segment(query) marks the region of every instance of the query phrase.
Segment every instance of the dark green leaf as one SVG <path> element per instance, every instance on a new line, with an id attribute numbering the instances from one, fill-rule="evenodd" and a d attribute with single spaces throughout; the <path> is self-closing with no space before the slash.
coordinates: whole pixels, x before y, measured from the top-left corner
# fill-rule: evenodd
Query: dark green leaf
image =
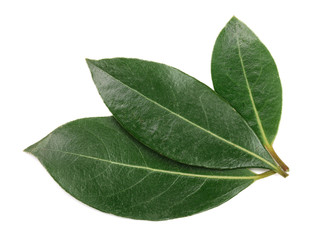
<path id="1" fill-rule="evenodd" d="M 217 206 L 225 202 L 247 187 L 255 180 L 271 174 L 257 175 L 250 171 L 245 169 L 221 171 L 183 165 L 161 156 L 138 142 L 122 128 L 118 124 L 111 116 L 107 118 L 89 118 L 74 121 L 60 127 L 39 142 L 25 150 L 36 156 L 60 186 L 77 199 L 99 210 L 121 216 L 138 219 L 159 220 L 188 216 Z"/>
<path id="2" fill-rule="evenodd" d="M 278 129 L 281 114 L 282 100 L 282 92 L 280 80 L 275 62 L 267 49 L 251 30 L 243 23 L 234 17 L 233 17 L 219 35 L 215 44 L 212 56 L 212 78 L 215 90 L 224 98 L 240 113 L 257 135 L 263 144 L 273 157 L 284 170 L 288 171 L 289 169 L 282 161 L 275 152 L 272 145 Z"/>
<path id="3" fill-rule="evenodd" d="M 102 98 L 120 124 L 141 142 L 161 154 L 180 162 L 192 165 L 221 169 L 229 169 L 251 167 L 267 168 L 279 171 L 275 163 L 252 130 L 243 119 L 228 103 L 223 100 L 211 89 L 197 80 L 174 68 L 162 64 L 135 59 L 116 58 L 97 61 L 87 60 L 94 81 Z"/>
<path id="4" fill-rule="evenodd" d="M 257 37 L 244 23 L 233 17 L 221 32 L 216 41 L 213 52 L 212 59 L 212 78 L 215 90 L 224 98 L 241 114 L 258 136 L 264 145 L 271 145 L 275 137 L 277 132 L 281 114 L 282 100 L 282 92 L 280 80 L 275 62 L 267 49 Z"/>

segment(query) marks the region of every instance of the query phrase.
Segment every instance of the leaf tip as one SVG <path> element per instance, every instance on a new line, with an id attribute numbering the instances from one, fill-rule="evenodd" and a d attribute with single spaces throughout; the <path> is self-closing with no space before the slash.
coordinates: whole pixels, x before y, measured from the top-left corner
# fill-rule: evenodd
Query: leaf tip
<path id="1" fill-rule="evenodd" d="M 231 19 L 231 20 L 235 19 L 233 20 L 238 20 L 236 16 L 234 14 Z"/>
<path id="2" fill-rule="evenodd" d="M 25 153 L 29 154 L 34 155 L 31 147 L 33 146 L 31 146 L 26 148 L 22 151 Z"/>
<path id="3" fill-rule="evenodd" d="M 32 147 L 32 145 L 28 147 L 23 150 L 23 152 L 30 153 L 31 153 Z"/>
<path id="4" fill-rule="evenodd" d="M 227 25 L 231 23 L 241 22 L 237 17 L 233 15 L 233 16 L 229 21 Z"/>
<path id="5" fill-rule="evenodd" d="M 23 152 L 24 152 L 28 153 L 33 154 L 35 149 L 36 149 L 37 145 L 37 143 L 36 143 L 34 144 L 33 144 L 23 150 Z"/>
<path id="6" fill-rule="evenodd" d="M 89 67 L 91 63 L 92 64 L 94 60 L 87 58 L 85 58 L 85 60 L 88 65 Z"/>
<path id="7" fill-rule="evenodd" d="M 92 60 L 92 59 L 85 58 L 86 62 L 88 67 L 92 74 L 92 71 L 94 68 L 96 60 Z"/>

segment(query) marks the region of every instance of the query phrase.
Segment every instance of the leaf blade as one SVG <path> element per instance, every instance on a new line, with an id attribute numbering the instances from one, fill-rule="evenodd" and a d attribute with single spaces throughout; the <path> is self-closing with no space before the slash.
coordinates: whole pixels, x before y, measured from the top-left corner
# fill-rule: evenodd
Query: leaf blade
<path id="1" fill-rule="evenodd" d="M 212 55 L 211 69 L 212 75 L 212 79 L 215 90 L 224 98 L 241 114 L 258 136 L 265 146 L 271 146 L 278 130 L 281 115 L 282 101 L 282 90 L 278 71 L 275 63 L 271 55 L 267 49 L 254 33 L 243 23 L 236 18 L 233 17 L 219 35 L 216 41 Z"/>
<path id="2" fill-rule="evenodd" d="M 120 127 L 118 123 L 111 117 L 107 118 L 94 118 L 82 119 L 71 122 L 55 130 L 42 140 L 26 149 L 26 151 L 31 153 L 37 157 L 59 185 L 76 198 L 85 203 L 99 210 L 117 215 L 136 219 L 157 220 L 162 220 L 191 215 L 219 205 L 236 195 L 260 177 L 250 171 L 244 169 L 225 171 L 220 171 L 188 166 L 180 164 L 159 155 L 138 142 Z"/>
<path id="3" fill-rule="evenodd" d="M 103 100 L 120 124 L 141 142 L 156 151 L 174 160 L 184 163 L 199 166 L 224 169 L 250 167 L 258 167 L 278 170 L 272 158 L 262 145 L 256 136 L 239 114 L 209 88 L 200 82 L 174 68 L 161 64 L 134 59 L 116 58 L 114 59 L 105 59 L 97 61 L 87 60 L 94 81 Z M 225 151 L 229 154 L 226 158 Z"/>

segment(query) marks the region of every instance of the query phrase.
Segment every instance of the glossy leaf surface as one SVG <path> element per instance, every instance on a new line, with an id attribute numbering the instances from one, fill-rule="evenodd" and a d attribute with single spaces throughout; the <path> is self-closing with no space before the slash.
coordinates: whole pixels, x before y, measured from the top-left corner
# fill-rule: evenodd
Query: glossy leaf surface
<path id="1" fill-rule="evenodd" d="M 245 169 L 219 171 L 185 165 L 168 159 L 154 152 L 137 141 L 122 128 L 112 116 L 107 118 L 91 118 L 76 120 L 56 129 L 46 137 L 25 150 L 36 156 L 58 184 L 74 197 L 87 204 L 99 210 L 117 215 L 136 219 L 161 220 L 187 216 L 218 206 L 233 197 L 261 176 Z"/>
<path id="2" fill-rule="evenodd" d="M 216 41 L 213 52 L 212 59 L 212 78 L 215 90 L 219 94 L 224 98 L 241 114 L 258 136 L 265 146 L 271 146 L 277 132 L 281 115 L 282 101 L 282 89 L 276 65 L 271 55 L 267 49 L 254 33 L 243 23 L 236 18 L 234 16 L 221 32 Z"/>
<path id="3" fill-rule="evenodd" d="M 162 64 L 135 59 L 116 58 L 96 61 L 92 60 L 87 60 L 94 81 L 103 100 L 120 124 L 141 142 L 161 154 L 180 162 L 192 165 L 221 169 L 229 169 L 251 167 L 257 167 L 273 169 L 277 170 L 277 166 L 252 130 L 243 119 L 228 103 L 223 100 L 211 89 L 197 80 L 174 68 Z"/>

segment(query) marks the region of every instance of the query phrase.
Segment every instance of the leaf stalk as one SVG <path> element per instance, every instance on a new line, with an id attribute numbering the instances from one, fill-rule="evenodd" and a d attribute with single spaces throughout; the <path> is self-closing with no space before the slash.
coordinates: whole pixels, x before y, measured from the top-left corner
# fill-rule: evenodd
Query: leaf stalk
<path id="1" fill-rule="evenodd" d="M 267 171 L 263 173 L 258 175 L 256 180 L 259 180 L 270 176 L 275 174 L 276 172 L 272 170 L 268 170 L 270 171 Z"/>
<path id="2" fill-rule="evenodd" d="M 271 145 L 269 145 L 269 144 L 265 146 L 267 150 L 276 162 L 281 168 L 282 171 L 285 172 L 289 172 L 289 168 L 280 158 L 276 153 Z"/>

